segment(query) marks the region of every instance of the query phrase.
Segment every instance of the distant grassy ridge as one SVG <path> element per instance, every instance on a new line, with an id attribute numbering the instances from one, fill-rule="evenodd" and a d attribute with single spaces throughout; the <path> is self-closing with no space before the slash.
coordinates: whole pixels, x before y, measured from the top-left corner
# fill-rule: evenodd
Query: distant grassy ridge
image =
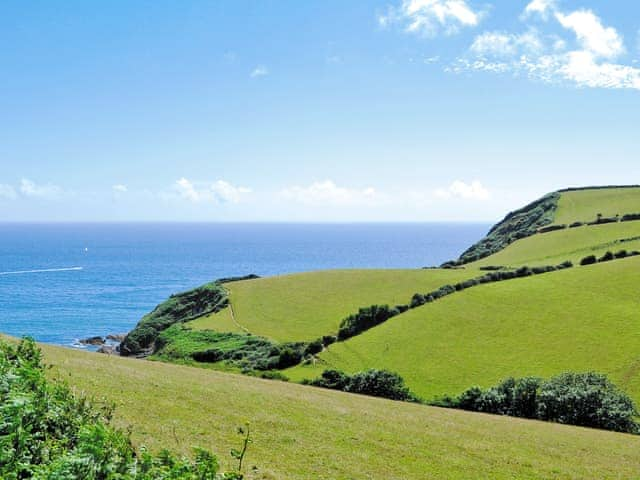
<path id="1" fill-rule="evenodd" d="M 640 234 L 640 221 L 587 226 L 560 230 L 543 234 L 530 236 L 512 244 L 491 256 L 468 265 L 477 268 L 489 265 L 504 266 L 514 266 L 544 264 L 557 262 L 567 259 L 577 264 L 582 257 L 592 254 L 601 255 L 609 250 L 640 250 L 640 242 L 637 238 Z"/>
<path id="2" fill-rule="evenodd" d="M 284 371 L 293 380 L 316 378 L 327 367 L 352 373 L 370 368 L 386 369 L 399 373 L 413 392 L 426 399 L 447 394 L 457 394 L 473 385 L 490 386 L 509 376 L 537 375 L 547 377 L 565 371 L 596 370 L 610 375 L 611 379 L 636 400 L 640 400 L 640 369 L 637 362 L 637 353 L 640 349 L 640 336 L 638 332 L 638 273 L 640 258 L 636 257 L 585 267 L 575 268 L 549 274 L 478 286 L 412 310 L 344 342 L 332 345 L 320 355 L 315 365 L 300 366 Z"/>
<path id="3" fill-rule="evenodd" d="M 165 447 L 189 453 L 192 445 L 200 445 L 223 453 L 237 446 L 236 426 L 250 420 L 254 439 L 247 456 L 247 466 L 258 465 L 258 473 L 250 478 L 275 479 L 322 479 L 384 478 L 405 480 L 433 478 L 458 480 L 474 478 L 513 479 L 565 478 L 634 479 L 640 469 L 640 437 L 532 421 L 421 406 L 266 380 L 156 362 L 139 361 L 43 345 L 46 361 L 54 366 L 48 375 L 65 379 L 76 389 L 116 403 L 116 424 L 125 427 L 131 426 L 134 443 L 147 445 L 154 450 Z M 222 456 L 223 467 L 231 467 L 226 456 Z"/>
<path id="4" fill-rule="evenodd" d="M 568 226 L 572 224 L 594 222 L 599 218 L 611 218 L 617 215 L 621 218 L 626 214 L 640 214 L 640 186 L 613 186 L 611 187 L 591 187 L 566 189 L 551 193 L 523 207 L 508 214 L 504 219 L 493 226 L 485 237 L 464 252 L 457 261 L 449 262 L 445 265 L 461 265 L 481 260 L 500 251 L 516 242 L 548 229 L 552 230 L 557 227 Z"/>
<path id="5" fill-rule="evenodd" d="M 632 213 L 640 213 L 640 186 L 629 186 L 626 187 L 573 189 L 563 191 L 562 190 L 553 224 L 569 224 L 576 221 L 587 222 L 594 221 L 599 213 L 604 217 L 610 217 Z"/>

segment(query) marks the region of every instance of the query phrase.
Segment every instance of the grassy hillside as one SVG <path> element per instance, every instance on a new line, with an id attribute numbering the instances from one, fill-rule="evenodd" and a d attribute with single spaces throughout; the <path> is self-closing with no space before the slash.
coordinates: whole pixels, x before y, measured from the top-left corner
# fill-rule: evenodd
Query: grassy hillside
<path id="1" fill-rule="evenodd" d="M 46 346 L 44 359 L 55 366 L 49 375 L 63 378 L 77 389 L 116 402 L 116 421 L 124 426 L 132 425 L 133 440 L 156 449 L 166 446 L 186 452 L 194 445 L 208 447 L 222 455 L 239 444 L 235 427 L 251 420 L 254 441 L 247 454 L 247 466 L 258 465 L 258 473 L 249 478 L 286 479 L 351 479 L 355 478 L 418 479 L 430 478 L 447 479 L 575 479 L 579 478 L 633 479 L 640 470 L 640 437 L 552 424 L 427 407 L 266 380 L 168 364 L 100 355 Z"/>
<path id="2" fill-rule="evenodd" d="M 609 217 L 631 213 L 640 213 L 640 187 L 633 187 L 629 188 L 607 188 L 566 191 L 562 192 L 554 220 L 554 224 L 569 224 L 576 221 L 587 222 L 594 221 L 598 213 L 605 217 Z"/>
<path id="3" fill-rule="evenodd" d="M 640 239 L 621 242 L 623 240 L 640 237 L 640 221 L 633 221 L 580 227 L 560 230 L 531 236 L 520 240 L 492 255 L 477 262 L 468 265 L 468 267 L 477 267 L 491 265 L 511 266 L 556 264 L 565 260 L 570 260 L 577 264 L 583 257 L 593 254 L 599 256 L 610 250 L 614 252 L 623 249 L 630 250 L 640 250 Z"/>
<path id="4" fill-rule="evenodd" d="M 638 401 L 640 397 L 640 369 L 638 363 L 640 344 L 638 272 L 640 267 L 640 257 L 636 257 L 476 287 L 452 295 L 408 312 L 345 342 L 332 345 L 322 354 L 315 366 L 300 366 L 284 372 L 294 379 L 315 377 L 327 366 L 353 372 L 368 368 L 387 368 L 402 375 L 411 389 L 426 398 L 448 394 L 456 394 L 473 385 L 490 386 L 509 376 L 537 375 L 547 377 L 560 372 L 595 370 L 609 374 L 614 381 Z"/>
<path id="5" fill-rule="evenodd" d="M 341 320 L 361 307 L 377 304 L 407 304 L 415 292 L 436 289 L 447 283 L 454 283 L 479 274 L 475 269 L 459 270 L 419 269 L 405 270 L 332 270 L 271 277 L 231 283 L 224 285 L 230 293 L 229 297 L 237 325 L 232 322 L 230 309 L 197 320 L 189 324 L 192 328 L 221 330 L 231 328 L 233 332 L 241 328 L 254 334 L 278 341 L 310 341 L 323 335 L 336 334 Z"/>

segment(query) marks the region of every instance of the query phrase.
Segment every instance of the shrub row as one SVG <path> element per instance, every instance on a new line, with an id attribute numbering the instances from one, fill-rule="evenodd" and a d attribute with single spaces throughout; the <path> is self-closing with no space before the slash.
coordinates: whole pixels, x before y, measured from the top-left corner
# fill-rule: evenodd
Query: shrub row
<path id="1" fill-rule="evenodd" d="M 567 228 L 567 224 L 559 224 L 557 225 L 552 225 L 544 227 L 538 229 L 538 233 L 546 233 L 565 229 Z"/>
<path id="2" fill-rule="evenodd" d="M 626 214 L 622 216 L 621 221 L 624 222 L 629 221 L 633 221 L 640 220 L 640 213 L 634 213 L 632 214 Z"/>
<path id="3" fill-rule="evenodd" d="M 128 434 L 110 425 L 113 407 L 99 407 L 89 400 L 77 395 L 64 383 L 47 381 L 40 352 L 32 340 L 24 340 L 16 346 L 0 340 L 0 477 L 4 480 L 35 479 L 154 480 L 160 479 L 189 480 L 243 479 L 239 472 L 220 473 L 217 458 L 205 450 L 195 448 L 195 459 L 180 458 L 166 450 L 154 455 L 143 449 L 135 451 Z"/>
<path id="4" fill-rule="evenodd" d="M 345 340 L 373 327 L 380 324 L 393 317 L 408 310 L 409 306 L 405 305 L 399 305 L 392 308 L 387 305 L 373 305 L 368 307 L 360 308 L 357 314 L 353 314 L 342 320 L 340 324 L 337 339 L 341 341 Z"/>
<path id="5" fill-rule="evenodd" d="M 417 293 L 411 298 L 410 308 L 414 308 L 436 300 L 452 293 L 483 284 L 519 278 L 570 268 L 573 266 L 572 262 L 566 261 L 558 265 L 541 266 L 530 268 L 526 266 L 521 267 L 516 270 L 502 271 L 496 270 L 479 277 L 471 279 L 452 285 L 446 285 L 435 291 L 424 294 Z"/>
<path id="6" fill-rule="evenodd" d="M 402 377 L 395 373 L 384 370 L 371 369 L 351 375 L 348 375 L 343 372 L 336 370 L 325 370 L 319 378 L 309 381 L 302 381 L 306 384 L 325 388 L 366 395 L 386 398 L 394 400 L 409 401 L 418 401 L 406 386 Z"/>
<path id="7" fill-rule="evenodd" d="M 434 402 L 437 405 L 473 411 L 550 421 L 567 424 L 632 433 L 640 433 L 640 426 L 636 421 L 637 411 L 633 401 L 602 374 L 590 372 L 586 373 L 564 373 L 547 380 L 531 377 L 516 379 L 510 377 L 495 387 L 484 390 L 478 387 L 471 388 L 454 398 L 447 397 Z"/>
<path id="8" fill-rule="evenodd" d="M 603 256 L 598 258 L 594 255 L 590 255 L 585 257 L 581 259 L 580 264 L 582 266 L 591 265 L 597 263 L 610 261 L 615 259 L 619 259 L 628 257 L 640 255 L 640 251 L 633 251 L 629 252 L 626 250 L 621 250 L 614 254 L 611 251 L 607 251 Z"/>

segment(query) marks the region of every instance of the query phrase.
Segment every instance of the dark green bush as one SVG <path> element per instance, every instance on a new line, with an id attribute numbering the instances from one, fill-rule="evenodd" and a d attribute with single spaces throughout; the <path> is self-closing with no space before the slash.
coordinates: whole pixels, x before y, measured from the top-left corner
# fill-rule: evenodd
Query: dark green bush
<path id="1" fill-rule="evenodd" d="M 545 381 L 532 377 L 518 379 L 508 378 L 497 386 L 484 390 L 478 387 L 472 387 L 457 397 L 446 397 L 436 402 L 437 405 L 474 411 L 527 418 L 633 433 L 640 433 L 640 427 L 635 420 L 638 413 L 632 400 L 611 383 L 604 374 L 590 373 L 565 373 Z"/>
<path id="2" fill-rule="evenodd" d="M 604 262 L 613 260 L 615 258 L 613 253 L 611 251 L 607 251 L 603 256 L 598 259 L 598 262 Z"/>
<path id="3" fill-rule="evenodd" d="M 379 324 L 400 313 L 397 309 L 391 308 L 387 305 L 372 305 L 372 306 L 360 309 L 358 313 L 349 316 L 342 321 L 338 333 L 338 340 L 345 340 Z"/>
<path id="4" fill-rule="evenodd" d="M 596 259 L 595 255 L 590 255 L 581 259 L 580 264 L 582 266 L 591 265 L 596 263 L 597 261 L 597 257 Z"/>
<path id="5" fill-rule="evenodd" d="M 639 433 L 639 426 L 635 420 L 638 413 L 632 400 L 607 379 L 606 375 L 591 372 L 587 373 L 567 373 L 557 376 L 542 384 L 538 393 L 538 418 L 561 423 L 591 427 L 630 433 Z"/>
<path id="6" fill-rule="evenodd" d="M 337 370 L 325 370 L 319 378 L 305 383 L 311 385 L 365 395 L 381 397 L 395 400 L 410 401 L 416 401 L 416 398 L 405 385 L 403 379 L 398 374 L 384 370 L 378 370 L 372 369 L 366 371 L 357 373 L 351 376 Z"/>

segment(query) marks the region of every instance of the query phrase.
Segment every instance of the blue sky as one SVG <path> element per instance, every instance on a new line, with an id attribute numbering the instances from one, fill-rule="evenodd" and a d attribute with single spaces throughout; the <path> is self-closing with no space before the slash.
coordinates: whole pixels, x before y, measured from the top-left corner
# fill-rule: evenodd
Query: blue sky
<path id="1" fill-rule="evenodd" d="M 384 1 L 170 1 L 2 1 L 0 15 L 0 221 L 116 221 L 139 220 L 232 221 L 491 221 L 548 191 L 576 185 L 640 183 L 638 160 L 640 101 L 640 6 L 639 2 L 563 1 L 388 0 Z"/>

